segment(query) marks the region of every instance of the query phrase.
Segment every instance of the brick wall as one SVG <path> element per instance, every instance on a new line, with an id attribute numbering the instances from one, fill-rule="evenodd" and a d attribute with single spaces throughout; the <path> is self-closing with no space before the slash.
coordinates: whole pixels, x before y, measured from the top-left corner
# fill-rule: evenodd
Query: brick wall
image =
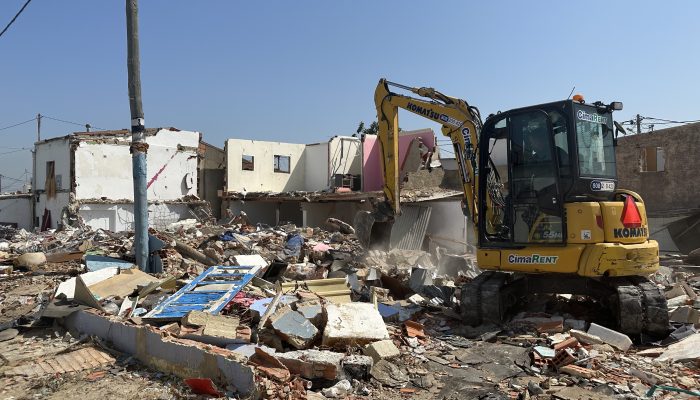
<path id="1" fill-rule="evenodd" d="M 619 138 L 616 153 L 617 169 L 620 188 L 632 190 L 641 194 L 650 213 L 654 212 L 700 208 L 700 122 L 638 135 L 633 135 Z M 652 172 L 640 172 L 643 148 L 661 147 L 665 156 L 665 162 L 664 171 Z"/>

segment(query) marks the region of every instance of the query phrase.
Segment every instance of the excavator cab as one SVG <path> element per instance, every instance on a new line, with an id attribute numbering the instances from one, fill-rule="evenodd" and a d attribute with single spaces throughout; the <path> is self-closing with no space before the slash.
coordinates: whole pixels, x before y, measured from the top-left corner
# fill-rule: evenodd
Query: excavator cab
<path id="1" fill-rule="evenodd" d="M 566 243 L 567 231 L 564 221 L 565 202 L 611 201 L 617 186 L 612 111 L 622 107 L 621 103 L 606 105 L 600 103 L 588 104 L 571 100 L 526 107 L 493 115 L 485 121 L 480 137 L 479 147 L 479 198 L 490 197 L 491 202 L 481 201 L 479 205 L 481 215 L 487 215 L 487 207 L 496 207 L 499 219 L 479 219 L 479 245 L 486 248 L 531 245 L 535 244 L 562 245 Z M 499 178 L 496 184 L 488 179 L 495 174 Z"/>

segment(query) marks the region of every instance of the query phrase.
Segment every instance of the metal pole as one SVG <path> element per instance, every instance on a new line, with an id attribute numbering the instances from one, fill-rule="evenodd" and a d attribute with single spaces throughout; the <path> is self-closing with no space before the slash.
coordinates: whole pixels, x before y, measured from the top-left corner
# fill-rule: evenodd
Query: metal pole
<path id="1" fill-rule="evenodd" d="M 641 119 L 642 119 L 640 115 L 638 113 L 636 116 L 637 134 L 641 134 Z"/>
<path id="2" fill-rule="evenodd" d="M 130 105 L 132 138 L 131 146 L 134 193 L 134 229 L 135 233 L 134 244 L 136 263 L 141 270 L 146 271 L 148 267 L 148 212 L 147 189 L 147 161 L 146 157 L 148 146 L 145 140 L 145 124 L 141 96 L 140 67 L 138 29 L 138 0 L 126 0 L 128 68 L 128 88 Z"/>
<path id="3" fill-rule="evenodd" d="M 42 117 L 40 113 L 38 114 L 37 115 L 37 142 L 41 141 L 41 119 Z"/>

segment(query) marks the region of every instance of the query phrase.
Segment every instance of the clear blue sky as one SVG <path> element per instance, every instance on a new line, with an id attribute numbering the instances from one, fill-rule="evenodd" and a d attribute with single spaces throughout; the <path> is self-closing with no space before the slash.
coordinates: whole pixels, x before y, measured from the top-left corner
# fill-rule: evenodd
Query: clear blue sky
<path id="1" fill-rule="evenodd" d="M 698 103 L 700 64 L 700 1 L 653 2 L 649 1 L 493 1 L 476 3 L 464 1 L 286 1 L 249 2 L 235 1 L 140 0 L 141 57 L 143 101 L 147 127 L 170 126 L 203 132 L 205 141 L 221 146 L 228 137 L 309 143 L 324 140 L 335 134 L 353 134 L 360 120 L 374 120 L 373 90 L 379 77 L 415 86 L 432 86 L 452 96 L 461 97 L 480 108 L 484 116 L 495 111 L 566 98 L 573 86 L 589 100 L 623 101 L 626 109 L 616 115 L 618 120 L 630 119 L 635 113 L 661 118 L 685 120 L 700 118 Z M 0 128 L 32 118 L 38 113 L 111 130 L 129 126 L 125 33 L 125 2 L 121 0 L 33 1 L 0 41 L 1 110 Z M 34 123 L 0 131 L 0 153 L 31 146 L 37 134 Z M 0 174 L 17 178 L 31 167 L 31 153 L 0 154 Z M 43 119 L 43 137 L 61 136 L 81 128 Z M 0 5 L 0 30 L 12 17 L 26 0 L 1 0 Z M 437 127 L 415 117 L 402 118 L 402 129 Z"/>

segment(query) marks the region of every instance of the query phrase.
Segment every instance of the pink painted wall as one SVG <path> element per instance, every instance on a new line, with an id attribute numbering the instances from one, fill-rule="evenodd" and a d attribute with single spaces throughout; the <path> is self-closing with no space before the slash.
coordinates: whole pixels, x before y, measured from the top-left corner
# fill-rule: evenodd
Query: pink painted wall
<path id="1" fill-rule="evenodd" d="M 363 162 L 362 167 L 363 187 L 363 191 L 378 191 L 382 189 L 384 183 L 382 169 L 382 165 L 380 149 L 380 144 L 376 136 L 368 135 L 364 137 L 363 150 Z M 399 139 L 399 158 L 400 166 L 402 165 L 408 152 L 411 142 L 418 138 L 433 152 L 435 149 L 435 136 L 432 129 L 423 129 L 421 130 L 401 132 Z"/>

